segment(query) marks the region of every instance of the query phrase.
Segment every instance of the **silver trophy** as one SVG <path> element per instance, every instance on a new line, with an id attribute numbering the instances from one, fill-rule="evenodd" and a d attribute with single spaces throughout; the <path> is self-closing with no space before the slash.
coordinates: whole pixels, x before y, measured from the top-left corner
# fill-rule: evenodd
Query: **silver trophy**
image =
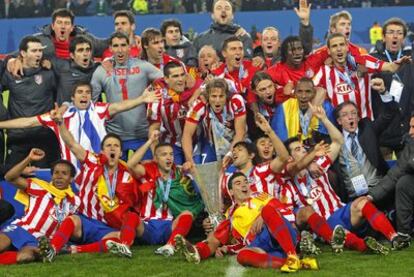
<path id="1" fill-rule="evenodd" d="M 221 191 L 219 182 L 220 178 L 222 161 L 217 161 L 208 163 L 196 165 L 196 169 L 194 173 L 194 177 L 197 184 L 200 190 L 203 201 L 205 205 L 207 211 L 209 215 L 210 221 L 213 225 L 215 229 L 218 225 L 224 218 L 222 214 L 222 206 Z"/>

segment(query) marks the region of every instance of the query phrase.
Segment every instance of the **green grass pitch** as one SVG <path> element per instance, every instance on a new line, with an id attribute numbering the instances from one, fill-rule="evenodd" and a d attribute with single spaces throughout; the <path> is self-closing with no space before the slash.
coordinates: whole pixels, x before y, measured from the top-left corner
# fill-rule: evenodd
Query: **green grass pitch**
<path id="1" fill-rule="evenodd" d="M 80 276 L 84 277 L 97 276 L 152 276 L 156 277 L 171 276 L 225 276 L 230 265 L 236 266 L 236 272 L 242 268 L 235 263 L 233 259 L 228 257 L 221 259 L 212 258 L 202 262 L 198 265 L 188 264 L 180 255 L 169 258 L 160 257 L 152 254 L 156 247 L 146 246 L 134 246 L 132 250 L 134 255 L 132 259 L 121 258 L 108 254 L 88 254 L 66 255 L 57 256 L 53 264 L 34 263 L 30 264 L 7 266 L 0 266 L 0 276 Z M 414 276 L 414 246 L 402 251 L 393 252 L 388 256 L 382 256 L 371 254 L 362 254 L 354 251 L 346 250 L 343 254 L 335 256 L 330 251 L 329 247 L 323 246 L 323 252 L 318 258 L 321 267 L 321 271 L 300 271 L 293 276 L 355 276 L 359 277 L 372 276 L 378 277 L 383 276 Z M 279 270 L 247 268 L 238 276 L 272 276 L 280 274 Z M 236 273 L 229 276 L 237 277 Z"/>

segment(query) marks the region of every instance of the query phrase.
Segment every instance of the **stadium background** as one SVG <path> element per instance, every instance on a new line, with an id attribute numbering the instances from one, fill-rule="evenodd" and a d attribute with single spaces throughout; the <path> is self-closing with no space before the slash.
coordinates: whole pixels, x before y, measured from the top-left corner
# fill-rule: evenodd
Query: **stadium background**
<path id="1" fill-rule="evenodd" d="M 134 252 L 134 258 L 130 260 L 122 260 L 112 256 L 86 255 L 59 257 L 54 265 L 42 265 L 36 264 L 4 267 L 0 267 L 0 276 L 23 276 L 29 274 L 33 276 L 59 275 L 64 276 L 83 276 L 87 274 L 93 276 L 112 276 L 120 274 L 127 276 L 221 276 L 269 276 L 274 274 L 274 270 L 245 269 L 237 265 L 233 258 L 207 261 L 198 266 L 188 265 L 181 261 L 176 257 L 168 260 L 153 255 L 153 247 L 135 247 Z M 357 275 L 366 276 L 414 276 L 414 270 L 412 265 L 413 247 L 403 252 L 399 252 L 387 257 L 369 256 L 349 251 L 340 256 L 332 256 L 328 247 L 323 247 L 324 252 L 320 258 L 322 271 L 318 273 L 301 273 L 300 276 L 353 276 Z M 414 7 L 376 7 L 374 8 L 348 8 L 353 17 L 351 41 L 369 48 L 369 29 L 376 20 L 381 24 L 391 16 L 397 16 L 405 20 L 410 26 L 414 26 Z M 250 32 L 253 27 L 260 31 L 267 26 L 277 26 L 281 33 L 282 38 L 291 35 L 298 34 L 298 20 L 293 11 L 289 10 L 276 11 L 235 12 L 235 21 Z M 23 36 L 37 32 L 44 25 L 50 23 L 50 17 L 42 18 L 8 19 L 0 19 L 0 53 L 5 54 L 15 50 Z M 137 28 L 136 33 L 140 34 L 146 27 L 158 27 L 164 19 L 175 18 L 181 21 L 184 30 L 197 33 L 207 29 L 211 22 L 210 13 L 200 14 L 164 14 L 136 15 Z M 99 37 L 107 37 L 113 32 L 113 20 L 111 16 L 91 16 L 87 17 L 76 17 L 75 24 L 85 27 L 92 33 Z M 314 27 L 314 37 L 316 41 L 324 42 L 330 15 L 341 9 L 312 9 L 311 22 Z M 5 191 L 5 198 L 12 199 L 15 193 L 14 188 L 8 187 Z M 41 176 L 46 177 L 49 173 L 43 172 Z M 17 208 L 18 213 L 22 212 L 21 206 Z M 406 42 L 412 43 L 412 40 Z"/>

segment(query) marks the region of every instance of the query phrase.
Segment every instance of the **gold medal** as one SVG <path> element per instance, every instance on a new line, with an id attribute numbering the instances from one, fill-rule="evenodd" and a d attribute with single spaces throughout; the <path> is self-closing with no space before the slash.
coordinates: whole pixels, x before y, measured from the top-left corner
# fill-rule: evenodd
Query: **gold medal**
<path id="1" fill-rule="evenodd" d="M 111 207 L 112 209 L 115 205 L 115 202 L 112 198 L 109 202 L 110 209 Z"/>

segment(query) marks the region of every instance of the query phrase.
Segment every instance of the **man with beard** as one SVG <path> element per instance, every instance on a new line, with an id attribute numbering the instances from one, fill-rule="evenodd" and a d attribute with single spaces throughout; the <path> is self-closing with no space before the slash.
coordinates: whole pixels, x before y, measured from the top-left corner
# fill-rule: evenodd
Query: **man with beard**
<path id="1" fill-rule="evenodd" d="M 325 95 L 326 94 L 318 95 L 311 79 L 303 77 L 296 84 L 294 92 L 295 98 L 290 98 L 277 107 L 275 114 L 272 120 L 272 127 L 283 141 L 287 139 L 298 135 L 305 144 L 310 147 L 321 140 L 328 134 L 326 128 L 318 119 L 312 116 L 311 108 L 309 110 L 309 103 L 316 105 L 323 103 L 323 106 L 330 119 L 333 120 L 333 108 L 329 101 L 324 99 Z"/>
<path id="2" fill-rule="evenodd" d="M 207 45 L 212 45 L 215 50 L 219 53 L 222 49 L 222 42 L 227 38 L 231 36 L 238 36 L 242 42 L 245 54 L 247 58 L 251 57 L 253 53 L 252 48 L 252 40 L 250 36 L 243 28 L 238 25 L 232 23 L 234 17 L 234 13 L 233 6 L 231 1 L 225 0 L 215 0 L 212 7 L 212 15 L 211 15 L 213 22 L 208 30 L 200 34 L 195 38 L 194 42 L 194 46 L 198 52 L 202 46 Z"/>
<path id="3" fill-rule="evenodd" d="M 128 99 L 135 98 L 142 95 L 149 83 L 163 76 L 162 72 L 148 62 L 138 59 L 129 57 L 129 39 L 124 33 L 116 32 L 110 37 L 111 50 L 114 54 L 112 61 L 113 66 L 109 73 L 100 65 L 94 73 L 91 82 L 93 93 L 92 97 L 95 102 L 103 91 L 105 91 L 108 103 L 113 103 Z M 107 122 L 106 127 L 107 131 L 115 133 L 121 137 L 123 144 L 123 157 L 125 160 L 129 149 L 136 149 L 145 142 L 148 134 L 148 123 L 146 119 L 146 108 L 143 106 L 139 106 L 124 113 L 119 114 Z"/>
<path id="4" fill-rule="evenodd" d="M 283 42 L 281 46 L 281 62 L 269 68 L 267 72 L 272 78 L 273 82 L 277 85 L 275 96 L 275 102 L 278 104 L 282 103 L 288 99 L 293 97 L 294 88 L 298 80 L 304 77 L 312 78 L 317 71 L 324 62 L 328 56 L 327 51 L 319 51 L 318 53 L 314 53 L 306 57 L 305 54 L 303 44 L 300 38 L 296 36 L 288 36 Z M 258 113 L 257 101 L 257 97 L 250 91 L 247 96 L 247 102 L 251 110 Z"/>
<path id="5" fill-rule="evenodd" d="M 162 71 L 166 63 L 173 61 L 180 61 L 174 58 L 166 53 L 164 47 L 165 43 L 161 33 L 158 29 L 152 28 L 146 28 L 142 33 L 142 48 L 143 52 L 142 55 L 142 59 L 147 61 Z"/>
<path id="6" fill-rule="evenodd" d="M 53 108 L 53 97 L 56 92 L 56 80 L 53 72 L 42 68 L 40 64 L 43 54 L 43 47 L 40 40 L 33 36 L 27 36 L 21 40 L 19 47 L 20 55 L 22 58 L 22 62 L 24 74 L 21 78 L 15 78 L 11 73 L 6 71 L 2 77 L 2 82 L 3 90 L 9 89 L 10 94 L 8 108 L 10 118 L 28 117 L 47 112 Z M 26 157 L 32 148 L 39 148 L 46 152 L 45 158 L 40 161 L 36 161 L 35 166 L 46 168 L 54 161 L 59 158 L 59 150 L 56 138 L 51 130 L 35 127 L 37 128 L 27 128 L 19 130 L 10 130 L 8 133 L 7 148 L 8 150 L 5 163 L 6 169 L 9 168 Z"/>

